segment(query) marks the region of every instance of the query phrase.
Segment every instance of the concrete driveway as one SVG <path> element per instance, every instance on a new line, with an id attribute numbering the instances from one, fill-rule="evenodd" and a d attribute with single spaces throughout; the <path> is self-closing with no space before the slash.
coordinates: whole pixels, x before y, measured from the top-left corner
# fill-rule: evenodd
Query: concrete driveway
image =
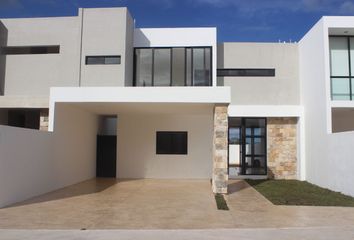
<path id="1" fill-rule="evenodd" d="M 328 207 L 297 207 L 277 206 L 273 205 L 244 181 L 230 181 L 229 186 L 230 193 L 226 198 L 231 211 L 220 211 L 216 209 L 215 202 L 209 180 L 154 180 L 146 179 L 121 181 L 114 179 L 93 179 L 50 193 L 46 194 L 6 208 L 0 209 L 0 229 L 188 229 L 265 228 L 318 227 L 353 227 L 354 219 L 354 208 Z"/>

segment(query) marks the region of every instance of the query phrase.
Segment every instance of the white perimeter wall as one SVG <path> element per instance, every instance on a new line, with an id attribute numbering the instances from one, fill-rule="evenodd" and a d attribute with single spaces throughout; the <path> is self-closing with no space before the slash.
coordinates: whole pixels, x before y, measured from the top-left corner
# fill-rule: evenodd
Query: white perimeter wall
<path id="1" fill-rule="evenodd" d="M 329 63 L 328 34 L 327 26 L 335 22 L 326 17 L 314 26 L 299 43 L 301 88 L 302 96 L 301 100 L 304 107 L 306 135 L 306 178 L 309 182 L 354 196 L 354 173 L 353 175 L 354 163 L 353 159 L 354 153 L 354 132 L 330 134 L 331 125 L 330 106 Z M 352 24 L 354 27 L 354 20 Z"/>
<path id="2" fill-rule="evenodd" d="M 53 133 L 21 128 L 17 128 L 6 126 L 0 126 L 0 208 L 10 204 L 69 185 L 91 178 L 95 176 L 97 117 L 87 112 L 74 108 L 66 106 L 56 106 L 56 121 L 55 130 Z"/>
<path id="3" fill-rule="evenodd" d="M 118 141 L 117 178 L 200 178 L 205 179 L 211 177 L 212 167 L 212 150 L 213 118 L 213 109 L 210 107 L 210 113 L 195 115 L 174 115 L 170 114 L 140 115 L 132 115 L 124 114 L 118 115 L 118 132 L 117 130 Z M 156 131 L 188 131 L 188 155 L 156 155 Z"/>

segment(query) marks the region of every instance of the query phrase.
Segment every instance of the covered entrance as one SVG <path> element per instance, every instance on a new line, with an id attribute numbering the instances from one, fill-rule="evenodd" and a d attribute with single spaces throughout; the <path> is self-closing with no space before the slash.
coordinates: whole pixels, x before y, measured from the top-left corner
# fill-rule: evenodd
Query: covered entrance
<path id="1" fill-rule="evenodd" d="M 267 175 L 267 171 L 266 130 L 266 118 L 237 118 L 233 117 L 229 118 L 228 145 L 229 156 L 228 161 L 228 165 L 229 177 L 236 177 L 242 175 Z"/>

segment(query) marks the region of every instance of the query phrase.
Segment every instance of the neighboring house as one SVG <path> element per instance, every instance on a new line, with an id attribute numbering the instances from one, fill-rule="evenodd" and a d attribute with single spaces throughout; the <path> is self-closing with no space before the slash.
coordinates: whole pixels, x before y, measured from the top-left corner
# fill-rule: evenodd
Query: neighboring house
<path id="1" fill-rule="evenodd" d="M 0 126 L 0 207 L 40 194 L 94 177 L 212 179 L 212 188 L 215 193 L 227 193 L 228 178 L 267 178 L 304 180 L 354 196 L 353 154 L 354 134 L 353 88 L 354 70 L 354 37 L 354 17 L 323 17 L 299 43 L 217 43 L 216 28 L 135 28 L 133 19 L 126 8 L 103 8 L 99 9 L 79 9 L 79 16 L 42 18 L 0 19 L 0 124 L 10 126 Z"/>

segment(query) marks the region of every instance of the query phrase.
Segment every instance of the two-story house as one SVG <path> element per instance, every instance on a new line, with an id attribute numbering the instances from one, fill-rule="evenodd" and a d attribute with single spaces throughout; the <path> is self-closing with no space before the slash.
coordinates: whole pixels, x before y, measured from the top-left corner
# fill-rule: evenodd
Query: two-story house
<path id="1" fill-rule="evenodd" d="M 229 178 L 266 178 L 307 180 L 322 186 L 354 195 L 351 171 L 351 145 L 354 141 L 354 115 L 352 111 L 352 69 L 354 58 L 354 17 L 325 17 L 298 43 L 217 43 L 217 28 L 135 28 L 133 19 L 126 8 L 103 8 L 99 9 L 79 9 L 78 16 L 42 18 L 0 19 L 0 125 L 0 207 L 5 205 L 94 177 L 212 179 L 212 190 L 216 193 L 227 193 L 227 183 Z"/>

